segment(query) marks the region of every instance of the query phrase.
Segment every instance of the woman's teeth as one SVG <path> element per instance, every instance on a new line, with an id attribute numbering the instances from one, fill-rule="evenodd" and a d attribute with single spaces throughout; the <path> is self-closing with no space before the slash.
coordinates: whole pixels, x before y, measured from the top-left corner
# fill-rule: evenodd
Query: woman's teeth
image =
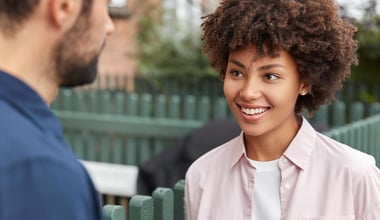
<path id="1" fill-rule="evenodd" d="M 266 108 L 245 108 L 241 107 L 242 112 L 246 114 L 251 115 L 260 114 L 266 111 L 268 109 Z"/>

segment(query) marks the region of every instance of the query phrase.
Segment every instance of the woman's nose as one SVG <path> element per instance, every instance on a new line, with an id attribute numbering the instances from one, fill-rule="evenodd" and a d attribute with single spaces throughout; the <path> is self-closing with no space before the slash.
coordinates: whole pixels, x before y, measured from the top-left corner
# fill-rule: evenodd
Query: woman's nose
<path id="1" fill-rule="evenodd" d="M 247 100 L 252 100 L 260 98 L 262 94 L 261 91 L 261 86 L 258 80 L 259 79 L 248 79 L 244 84 L 239 93 L 239 95 L 242 99 Z"/>

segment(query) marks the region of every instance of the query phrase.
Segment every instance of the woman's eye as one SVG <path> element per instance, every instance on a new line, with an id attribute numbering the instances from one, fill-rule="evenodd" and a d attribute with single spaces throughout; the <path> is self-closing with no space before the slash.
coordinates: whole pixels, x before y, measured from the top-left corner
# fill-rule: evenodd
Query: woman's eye
<path id="1" fill-rule="evenodd" d="M 232 76 L 236 77 L 240 77 L 244 75 L 239 71 L 232 71 L 230 72 Z"/>
<path id="2" fill-rule="evenodd" d="M 265 78 L 269 80 L 275 80 L 279 78 L 276 74 L 269 73 L 265 75 Z"/>

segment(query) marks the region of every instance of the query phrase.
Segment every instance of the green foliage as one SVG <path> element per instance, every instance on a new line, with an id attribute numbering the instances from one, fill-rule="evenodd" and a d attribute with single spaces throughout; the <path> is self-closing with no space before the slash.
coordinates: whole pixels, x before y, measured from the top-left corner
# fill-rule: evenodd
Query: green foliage
<path id="1" fill-rule="evenodd" d="M 353 68 L 353 79 L 356 81 L 363 81 L 374 82 L 372 81 L 380 82 L 380 25 L 379 25 L 369 29 L 360 28 L 357 37 L 359 44 L 358 55 L 359 53 L 359 65 Z"/>
<path id="2" fill-rule="evenodd" d="M 163 11 L 156 5 L 151 4 L 147 12 L 139 19 L 139 30 L 137 34 L 137 38 L 139 50 L 137 57 L 139 61 L 139 72 L 144 78 L 148 79 L 158 86 L 166 79 L 175 78 L 183 81 L 196 82 L 204 78 L 217 78 L 218 74 L 209 64 L 207 59 L 202 53 L 201 49 L 202 45 L 199 26 L 188 27 L 189 25 L 175 21 L 171 23 L 163 23 L 162 18 L 166 16 L 172 16 L 175 11 Z M 360 28 L 356 36 L 359 43 L 358 56 L 359 54 L 359 65 L 352 68 L 352 79 L 355 81 L 380 82 L 380 17 L 373 9 L 377 1 L 371 1 L 371 3 L 365 11 L 365 15 L 361 20 L 357 20 L 356 25 Z"/>
<path id="3" fill-rule="evenodd" d="M 377 0 L 369 0 L 367 7 L 364 8 L 364 15 L 362 19 L 356 22 L 359 28 L 357 35 L 357 39 L 359 43 L 358 56 L 359 54 L 359 65 L 353 68 L 353 80 L 358 81 L 375 82 L 380 83 L 380 16 L 376 10 Z"/>
<path id="4" fill-rule="evenodd" d="M 138 56 L 139 62 L 139 72 L 145 77 L 157 83 L 166 78 L 176 78 L 185 80 L 197 78 L 197 79 L 213 77 L 217 77 L 215 70 L 208 64 L 208 60 L 202 53 L 201 49 L 200 28 L 198 27 L 189 28 L 184 24 L 173 22 L 168 26 L 163 24 L 161 20 L 163 12 L 169 15 L 173 12 L 168 11 L 162 12 L 152 4 L 148 12 L 140 19 L 139 26 L 140 29 L 137 35 L 139 50 Z"/>

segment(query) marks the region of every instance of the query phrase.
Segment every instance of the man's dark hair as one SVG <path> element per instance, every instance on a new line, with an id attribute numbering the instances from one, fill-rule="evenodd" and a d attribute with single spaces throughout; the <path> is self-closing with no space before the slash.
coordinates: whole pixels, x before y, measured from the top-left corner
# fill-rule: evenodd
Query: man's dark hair
<path id="1" fill-rule="evenodd" d="M 7 35 L 12 35 L 18 28 L 33 12 L 36 7 L 39 3 L 39 0 L 0 0 L 0 31 Z M 83 3 L 81 13 L 83 14 L 89 12 L 92 4 L 93 0 L 83 0 Z"/>
<path id="2" fill-rule="evenodd" d="M 357 64 L 357 57 L 356 53 L 357 43 L 353 38 L 356 28 L 338 16 L 338 8 L 334 0 L 224 0 L 215 12 L 205 17 L 202 25 L 203 31 L 204 50 L 214 68 L 218 70 L 223 80 L 230 52 L 256 45 L 257 52 L 261 57 L 267 54 L 273 57 L 277 56 L 279 48 L 285 50 L 295 59 L 298 69 L 300 79 L 306 81 L 311 87 L 308 95 L 299 96 L 295 108 L 296 113 L 305 108 L 310 112 L 315 111 L 321 105 L 329 102 L 334 99 L 336 90 L 340 88 L 343 80 L 349 76 L 351 64 Z"/>

